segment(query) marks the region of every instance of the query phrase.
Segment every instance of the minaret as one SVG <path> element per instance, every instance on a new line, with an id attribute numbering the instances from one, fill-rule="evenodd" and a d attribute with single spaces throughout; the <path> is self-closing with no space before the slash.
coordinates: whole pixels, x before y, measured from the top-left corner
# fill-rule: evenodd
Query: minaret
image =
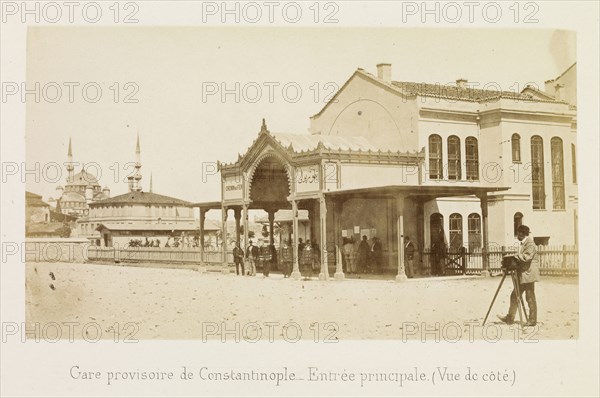
<path id="1" fill-rule="evenodd" d="M 134 182 L 134 187 L 136 191 L 140 191 L 142 190 L 140 181 L 142 178 L 140 171 L 141 167 L 141 152 L 140 147 L 139 132 L 137 136 L 136 151 L 136 162 L 135 167 L 136 171 L 134 175 L 135 183 Z"/>
<path id="2" fill-rule="evenodd" d="M 74 174 L 74 170 L 73 159 L 72 150 L 71 137 L 69 138 L 68 155 L 68 161 L 66 167 L 68 173 L 67 180 L 68 184 L 73 182 Z"/>
<path id="3" fill-rule="evenodd" d="M 136 152 L 135 173 L 131 176 L 128 177 L 129 191 L 142 191 L 140 181 L 142 178 L 140 171 L 141 167 L 141 153 L 140 149 L 139 132 L 137 136 Z"/>

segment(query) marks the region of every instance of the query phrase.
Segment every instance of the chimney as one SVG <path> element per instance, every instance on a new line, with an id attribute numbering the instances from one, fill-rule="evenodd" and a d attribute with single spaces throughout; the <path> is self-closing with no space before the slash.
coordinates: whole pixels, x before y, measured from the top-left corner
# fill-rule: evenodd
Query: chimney
<path id="1" fill-rule="evenodd" d="M 460 78 L 456 80 L 456 86 L 461 89 L 465 89 L 469 87 L 467 87 L 468 80 L 464 78 Z"/>
<path id="2" fill-rule="evenodd" d="M 376 66 L 377 68 L 377 74 L 378 78 L 385 81 L 386 82 L 391 83 L 391 64 L 387 63 L 381 63 Z"/>
<path id="3" fill-rule="evenodd" d="M 105 186 L 102 191 L 106 197 L 106 198 L 110 198 L 110 188 L 106 186 Z"/>
<path id="4" fill-rule="evenodd" d="M 557 84 L 554 86 L 555 90 L 555 98 L 557 101 L 561 101 L 562 100 L 563 88 L 566 86 L 563 84 Z"/>

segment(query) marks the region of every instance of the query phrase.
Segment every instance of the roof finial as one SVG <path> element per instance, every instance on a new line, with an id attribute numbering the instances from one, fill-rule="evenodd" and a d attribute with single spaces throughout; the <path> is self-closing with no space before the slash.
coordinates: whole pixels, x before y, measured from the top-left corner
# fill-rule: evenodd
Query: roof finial
<path id="1" fill-rule="evenodd" d="M 137 134 L 136 152 L 136 153 L 140 153 L 140 147 L 139 132 Z"/>
<path id="2" fill-rule="evenodd" d="M 70 157 L 72 157 L 72 150 L 71 137 L 69 137 L 68 155 Z"/>
<path id="3" fill-rule="evenodd" d="M 152 171 L 151 173 L 149 185 L 149 192 L 152 193 L 153 193 L 153 180 Z"/>
<path id="4" fill-rule="evenodd" d="M 266 122 L 264 117 L 262 120 L 261 132 L 268 132 L 268 131 L 267 127 Z"/>

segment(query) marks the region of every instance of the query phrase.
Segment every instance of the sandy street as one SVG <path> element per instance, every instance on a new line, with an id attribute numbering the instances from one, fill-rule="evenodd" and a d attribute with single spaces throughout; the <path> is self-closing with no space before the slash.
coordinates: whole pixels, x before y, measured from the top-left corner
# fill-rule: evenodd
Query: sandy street
<path id="1" fill-rule="evenodd" d="M 69 339 L 69 327 L 73 327 L 71 334 L 75 339 L 200 339 L 242 339 L 269 338 L 294 340 L 298 337 L 305 339 L 417 339 L 436 340 L 436 333 L 423 334 L 424 329 L 437 329 L 440 340 L 469 339 L 471 334 L 476 339 L 514 339 L 519 329 L 498 323 L 495 314 L 505 314 L 512 283 L 507 278 L 490 315 L 489 326 L 482 328 L 481 323 L 501 278 L 469 278 L 415 279 L 402 283 L 385 280 L 308 281 L 285 279 L 278 273 L 268 277 L 239 277 L 234 274 L 200 273 L 195 270 L 88 264 L 46 263 L 28 263 L 27 268 L 26 295 L 26 321 L 38 329 L 38 338 L 49 339 L 56 337 L 56 327 L 47 327 L 52 321 L 62 326 L 62 339 Z M 537 286 L 539 328 L 529 328 L 519 334 L 520 338 L 539 339 L 577 339 L 579 318 L 578 285 L 576 278 L 544 278 Z M 235 331 L 224 335 L 223 329 Z"/>

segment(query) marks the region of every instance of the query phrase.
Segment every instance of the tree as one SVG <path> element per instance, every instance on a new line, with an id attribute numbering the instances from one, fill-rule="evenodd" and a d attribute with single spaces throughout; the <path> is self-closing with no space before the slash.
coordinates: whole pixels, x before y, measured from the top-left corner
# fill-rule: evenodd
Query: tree
<path id="1" fill-rule="evenodd" d="M 70 226 L 64 225 L 62 227 L 57 230 L 61 238 L 69 238 L 71 235 L 71 228 L 69 227 Z"/>

